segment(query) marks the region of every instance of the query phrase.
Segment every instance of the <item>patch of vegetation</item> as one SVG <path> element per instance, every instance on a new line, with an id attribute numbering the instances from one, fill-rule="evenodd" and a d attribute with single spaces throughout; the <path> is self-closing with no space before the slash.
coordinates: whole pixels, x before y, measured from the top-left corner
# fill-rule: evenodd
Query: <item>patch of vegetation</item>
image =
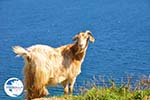
<path id="1" fill-rule="evenodd" d="M 89 90 L 84 94 L 76 96 L 68 96 L 52 97 L 56 99 L 52 99 L 55 100 L 150 100 L 150 90 L 148 89 L 142 90 L 138 90 L 130 91 L 125 89 L 127 88 L 121 87 L 112 89 L 108 88 L 94 87 L 93 88 Z"/>
<path id="2" fill-rule="evenodd" d="M 95 82 L 93 83 L 88 84 L 90 87 L 90 89 L 84 88 L 86 87 L 81 87 L 80 89 L 81 93 L 79 95 L 75 96 L 61 96 L 53 97 L 45 100 L 150 100 L 150 77 L 149 77 L 146 79 L 142 79 L 137 83 L 136 84 L 134 88 L 131 88 L 131 83 L 132 77 L 128 77 L 127 80 L 126 84 L 122 84 L 121 86 L 116 86 L 115 82 L 113 81 L 115 80 L 109 80 L 109 84 L 111 85 L 107 86 L 107 84 L 105 84 L 104 80 L 101 80 L 103 84 L 103 86 L 97 86 Z M 44 100 L 43 98 L 42 100 Z"/>

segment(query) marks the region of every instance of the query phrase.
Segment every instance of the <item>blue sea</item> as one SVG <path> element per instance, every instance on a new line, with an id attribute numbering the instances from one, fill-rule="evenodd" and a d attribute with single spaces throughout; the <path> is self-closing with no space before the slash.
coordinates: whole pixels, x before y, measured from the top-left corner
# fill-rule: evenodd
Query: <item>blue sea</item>
<path id="1" fill-rule="evenodd" d="M 82 73 L 78 77 L 75 86 L 75 95 L 78 94 L 76 90 L 85 85 L 86 81 L 91 81 L 96 78 L 100 83 L 99 78 L 111 79 L 115 80 L 116 84 L 121 84 L 121 80 L 129 76 L 133 77 L 132 83 L 136 83 L 139 79 L 140 76 L 146 76 L 150 75 L 150 0 L 0 0 L 0 100 L 23 100 L 24 96 L 24 93 L 20 96 L 16 98 L 13 98 L 6 95 L 3 88 L 4 84 L 7 79 L 12 77 L 16 77 L 23 80 L 23 70 L 24 62 L 22 58 L 18 58 L 12 51 L 12 46 L 19 45 L 25 48 L 35 44 L 44 44 L 49 45 L 53 47 L 58 47 L 62 45 L 73 43 L 71 38 L 76 35 L 78 32 L 83 31 L 90 30 L 95 38 L 95 43 L 93 44 L 90 43 L 87 52 L 85 59 L 82 65 Z M 63 95 L 63 88 L 58 86 L 54 87 L 49 87 L 50 96 L 55 95 Z"/>

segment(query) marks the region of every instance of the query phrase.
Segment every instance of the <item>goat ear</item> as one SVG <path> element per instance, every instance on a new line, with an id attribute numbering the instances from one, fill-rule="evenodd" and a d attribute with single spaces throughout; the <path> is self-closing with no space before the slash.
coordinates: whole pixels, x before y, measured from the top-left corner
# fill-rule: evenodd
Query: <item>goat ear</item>
<path id="1" fill-rule="evenodd" d="M 78 35 L 77 35 L 71 39 L 73 40 L 71 41 L 76 41 L 78 39 Z"/>
<path id="2" fill-rule="evenodd" d="M 89 38 L 90 42 L 94 43 L 95 40 L 92 34 L 88 29 L 86 32 L 89 36 Z"/>

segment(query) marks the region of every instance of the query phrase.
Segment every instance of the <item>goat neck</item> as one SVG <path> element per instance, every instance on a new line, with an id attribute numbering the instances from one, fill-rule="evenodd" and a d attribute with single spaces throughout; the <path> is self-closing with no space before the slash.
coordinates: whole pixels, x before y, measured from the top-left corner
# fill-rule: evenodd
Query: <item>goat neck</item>
<path id="1" fill-rule="evenodd" d="M 84 59 L 85 55 L 88 45 L 88 41 L 87 39 L 86 46 L 85 47 L 81 49 L 78 45 L 78 42 L 77 42 L 74 44 L 73 45 L 71 48 L 71 50 L 75 60 L 80 60 Z"/>

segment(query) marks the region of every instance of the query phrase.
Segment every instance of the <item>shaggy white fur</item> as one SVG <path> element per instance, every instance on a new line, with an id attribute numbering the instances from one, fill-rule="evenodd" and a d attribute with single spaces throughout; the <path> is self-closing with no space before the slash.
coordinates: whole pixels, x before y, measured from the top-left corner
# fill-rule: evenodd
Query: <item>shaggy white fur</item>
<path id="1" fill-rule="evenodd" d="M 17 54 L 24 57 L 25 62 L 24 71 L 25 78 L 24 80 L 25 84 L 25 88 L 27 91 L 26 97 L 28 100 L 41 97 L 48 95 L 48 90 L 47 92 L 46 86 L 50 85 L 62 84 L 64 88 L 64 94 L 68 94 L 68 90 L 71 95 L 73 91 L 73 87 L 77 76 L 80 74 L 81 70 L 81 65 L 84 59 L 86 52 L 87 47 L 88 45 L 88 41 L 94 42 L 94 38 L 89 30 L 85 32 L 81 32 L 73 38 L 73 41 L 77 41 L 73 44 L 70 44 L 62 46 L 57 48 L 53 48 L 49 46 L 45 45 L 35 45 L 30 47 L 26 49 L 22 48 L 23 47 L 17 46 L 13 47 L 13 51 Z"/>

